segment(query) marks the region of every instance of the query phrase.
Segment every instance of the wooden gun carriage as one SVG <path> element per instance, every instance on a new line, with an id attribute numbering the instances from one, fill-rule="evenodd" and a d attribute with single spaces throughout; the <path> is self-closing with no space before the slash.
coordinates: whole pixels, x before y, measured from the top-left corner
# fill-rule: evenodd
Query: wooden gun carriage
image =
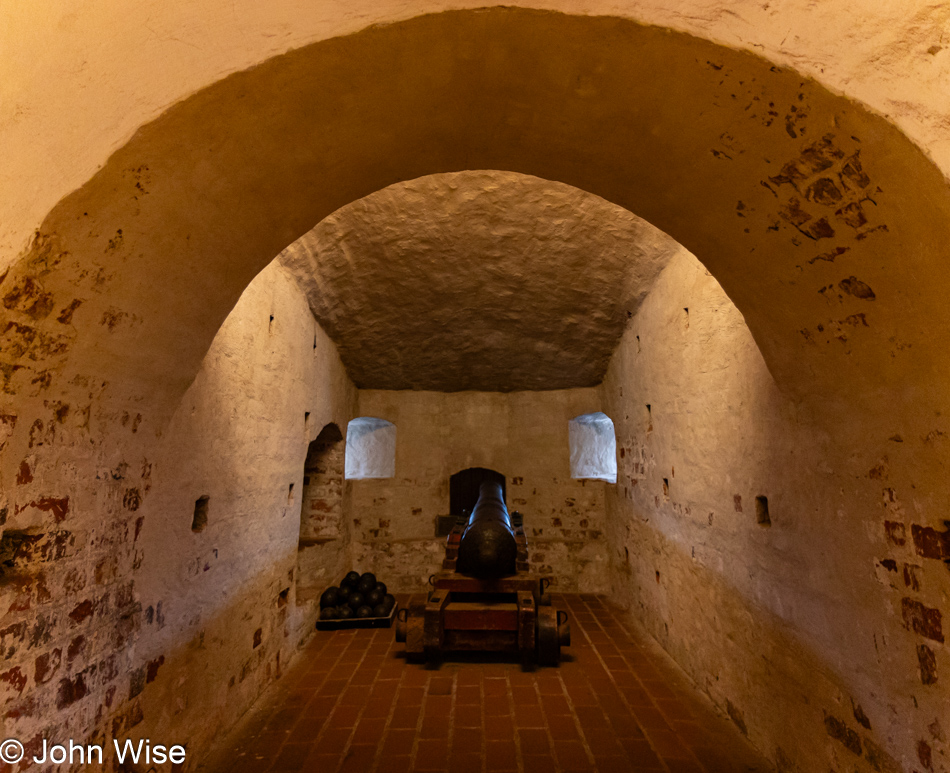
<path id="1" fill-rule="evenodd" d="M 448 536 L 442 570 L 429 579 L 433 589 L 425 602 L 413 603 L 398 612 L 396 626 L 396 641 L 405 643 L 406 654 L 413 659 L 438 660 L 448 651 L 469 651 L 518 653 L 525 664 L 557 665 L 560 659 L 560 647 L 570 645 L 570 631 L 567 613 L 553 608 L 547 588 L 551 580 L 529 571 L 526 536 L 520 516 L 509 517 L 498 482 L 483 482 L 480 487 L 478 500 L 467 522 L 458 522 Z"/>

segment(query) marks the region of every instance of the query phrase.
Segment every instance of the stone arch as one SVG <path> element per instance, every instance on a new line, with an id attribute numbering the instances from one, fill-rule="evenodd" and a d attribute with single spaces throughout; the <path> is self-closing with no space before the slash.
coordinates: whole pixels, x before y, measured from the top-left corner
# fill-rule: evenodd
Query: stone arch
<path id="1" fill-rule="evenodd" d="M 4 376 L 7 392 L 62 391 L 80 375 L 100 374 L 112 399 L 146 401 L 161 416 L 189 383 L 218 326 L 250 279 L 284 247 L 337 207 L 395 181 L 438 172 L 477 168 L 507 169 L 569 183 L 628 208 L 668 232 L 703 260 L 741 310 L 780 386 L 836 422 L 846 404 L 871 415 L 898 409 L 888 392 L 914 380 L 923 394 L 946 380 L 945 345 L 950 325 L 944 299 L 950 280 L 942 270 L 950 211 L 947 183 L 934 165 L 893 126 L 818 84 L 760 58 L 689 36 L 614 18 L 500 8 L 430 15 L 307 46 L 225 79 L 185 100 L 139 131 L 87 184 L 54 207 L 26 256 L 10 271 L 2 286 L 5 307 L 13 317 Z M 916 406 L 902 418 L 916 422 L 922 415 Z"/>

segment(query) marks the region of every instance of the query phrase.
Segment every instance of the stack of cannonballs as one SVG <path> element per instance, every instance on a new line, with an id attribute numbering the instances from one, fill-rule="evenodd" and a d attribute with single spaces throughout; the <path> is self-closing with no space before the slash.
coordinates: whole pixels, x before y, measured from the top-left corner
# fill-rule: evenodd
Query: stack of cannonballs
<path id="1" fill-rule="evenodd" d="M 344 620 L 354 618 L 383 618 L 389 616 L 396 603 L 394 596 L 387 592 L 387 585 L 378 581 L 373 573 L 367 572 L 361 575 L 354 571 L 350 571 L 338 586 L 331 586 L 322 593 L 320 600 L 320 620 Z"/>

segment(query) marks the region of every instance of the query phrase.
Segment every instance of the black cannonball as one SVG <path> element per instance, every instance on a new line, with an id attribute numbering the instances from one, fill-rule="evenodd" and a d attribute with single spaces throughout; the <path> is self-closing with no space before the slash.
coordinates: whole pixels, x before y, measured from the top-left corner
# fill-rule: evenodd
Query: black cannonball
<path id="1" fill-rule="evenodd" d="M 340 600 L 340 592 L 338 588 L 334 586 L 331 586 L 324 591 L 320 598 L 320 607 L 323 608 L 334 607 L 338 605 Z"/>
<path id="2" fill-rule="evenodd" d="M 385 596 L 385 594 L 379 592 L 378 588 L 375 588 L 365 595 L 366 603 L 374 607 L 382 602 Z"/>
<path id="3" fill-rule="evenodd" d="M 377 582 L 375 588 L 377 590 L 384 596 L 388 593 L 388 589 L 385 583 L 381 582 Z"/>
<path id="4" fill-rule="evenodd" d="M 351 609 L 356 610 L 365 603 L 364 597 L 362 593 L 357 591 L 350 593 L 346 601 Z"/>
<path id="5" fill-rule="evenodd" d="M 356 616 L 359 618 L 365 618 L 372 617 L 373 613 L 372 607 L 365 605 L 361 605 L 356 611 Z"/>
<path id="6" fill-rule="evenodd" d="M 386 594 L 382 603 L 387 607 L 387 610 L 392 610 L 396 603 L 395 597 L 391 594 Z"/>
<path id="7" fill-rule="evenodd" d="M 380 603 L 374 607 L 373 613 L 375 617 L 388 617 L 390 610 L 384 603 Z"/>
<path id="8" fill-rule="evenodd" d="M 353 617 L 354 613 L 352 608 L 346 605 L 343 605 L 338 608 L 338 619 L 348 619 Z"/>
<path id="9" fill-rule="evenodd" d="M 320 612 L 320 620 L 329 620 L 334 619 L 337 615 L 337 609 L 334 607 L 323 607 Z"/>
<path id="10" fill-rule="evenodd" d="M 371 581 L 364 576 L 359 582 L 357 587 L 359 591 L 365 595 L 367 594 L 375 588 L 375 581 Z"/>
<path id="11" fill-rule="evenodd" d="M 356 587 L 359 583 L 361 578 L 360 574 L 354 571 L 350 571 L 346 576 L 343 581 L 348 585 Z"/>

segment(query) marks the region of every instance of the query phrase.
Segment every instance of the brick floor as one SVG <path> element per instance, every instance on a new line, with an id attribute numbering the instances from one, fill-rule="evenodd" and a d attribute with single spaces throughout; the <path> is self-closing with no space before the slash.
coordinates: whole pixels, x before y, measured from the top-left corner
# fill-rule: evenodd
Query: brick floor
<path id="1" fill-rule="evenodd" d="M 519 664 L 492 657 L 448 660 L 437 667 L 407 663 L 391 629 L 318 632 L 275 687 L 269 691 L 199 769 L 208 773 L 298 773 L 376 773 L 420 771 L 551 773 L 578 771 L 630 771 L 678 773 L 763 773 L 770 768 L 729 722 L 721 717 L 652 639 L 642 633 L 624 612 L 610 606 L 602 596 L 567 595 L 555 598 L 555 605 L 570 612 L 573 639 L 559 667 L 523 672 Z"/>

